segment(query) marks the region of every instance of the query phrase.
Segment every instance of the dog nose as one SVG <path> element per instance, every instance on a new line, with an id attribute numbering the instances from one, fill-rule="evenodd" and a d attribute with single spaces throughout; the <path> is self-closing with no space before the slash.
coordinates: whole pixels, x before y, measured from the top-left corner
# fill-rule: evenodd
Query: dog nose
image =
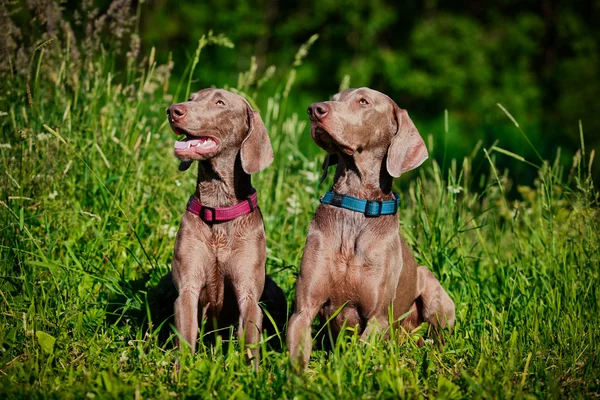
<path id="1" fill-rule="evenodd" d="M 167 110 L 167 114 L 172 120 L 177 121 L 178 121 L 185 117 L 185 116 L 187 112 L 187 108 L 182 104 L 174 104 L 176 105 L 171 105 Z"/>
<path id="2" fill-rule="evenodd" d="M 321 119 L 329 113 L 330 109 L 329 104 L 322 102 L 318 103 L 314 103 L 309 107 L 307 111 L 311 119 L 312 118 Z"/>

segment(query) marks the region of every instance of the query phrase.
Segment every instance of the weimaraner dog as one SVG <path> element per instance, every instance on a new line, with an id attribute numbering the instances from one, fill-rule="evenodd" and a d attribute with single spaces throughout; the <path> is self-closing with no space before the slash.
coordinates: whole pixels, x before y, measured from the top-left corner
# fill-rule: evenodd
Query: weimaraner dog
<path id="1" fill-rule="evenodd" d="M 265 274 L 266 248 L 264 227 L 261 213 L 257 206 L 257 195 L 251 183 L 251 175 L 268 167 L 274 158 L 268 134 L 260 116 L 241 96 L 224 90 L 204 89 L 192 95 L 187 102 L 171 105 L 166 112 L 173 132 L 186 137 L 175 143 L 175 156 L 181 160 L 180 170 L 187 170 L 193 161 L 199 161 L 197 187 L 187 206 L 176 239 L 172 268 L 173 281 L 178 291 L 178 297 L 175 303 L 175 325 L 182 338 L 195 351 L 200 316 L 210 324 L 214 319 L 218 326 L 232 325 L 238 318 L 239 336 L 249 348 L 256 368 L 258 363 L 260 333 L 262 328 L 262 312 L 259 303 L 267 279 L 267 285 L 276 286 Z M 281 292 L 280 288 L 269 288 Z"/>
<path id="2" fill-rule="evenodd" d="M 417 264 L 409 249 L 399 235 L 399 222 L 396 214 L 400 199 L 392 191 L 392 179 L 422 164 L 428 156 L 425 144 L 405 110 L 401 110 L 388 96 L 368 88 L 346 90 L 335 95 L 331 101 L 312 104 L 308 110 L 311 122 L 311 134 L 315 142 L 329 153 L 323 170 L 326 174 L 328 162 L 337 163 L 333 190 L 323 197 L 309 228 L 296 289 L 296 309 L 288 325 L 287 343 L 294 369 L 301 370 L 307 366 L 312 346 L 311 324 L 318 312 L 327 321 L 337 310 L 342 309 L 330 323 L 335 338 L 343 325 L 357 328 L 363 339 L 373 333 L 384 334 L 389 326 L 388 311 L 392 305 L 394 320 L 409 331 L 425 321 L 430 323 L 434 332 L 445 326 L 450 328 L 454 325 L 455 309 L 454 303 L 435 277 L 426 267 Z"/>

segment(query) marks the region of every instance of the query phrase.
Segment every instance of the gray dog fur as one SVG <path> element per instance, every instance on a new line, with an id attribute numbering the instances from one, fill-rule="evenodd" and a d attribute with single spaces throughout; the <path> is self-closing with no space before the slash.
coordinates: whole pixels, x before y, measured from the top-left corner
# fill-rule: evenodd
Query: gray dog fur
<path id="1" fill-rule="evenodd" d="M 335 336 L 344 325 L 358 328 L 364 338 L 374 333 L 385 334 L 388 327 L 388 308 L 393 305 L 394 320 L 398 321 L 402 315 L 412 310 L 399 324 L 407 330 L 412 330 L 424 321 L 430 323 L 435 333 L 445 326 L 450 328 L 454 325 L 455 309 L 454 303 L 431 272 L 425 266 L 418 266 L 408 247 L 400 237 L 398 215 L 391 215 L 369 218 L 363 214 L 329 205 L 319 205 L 310 225 L 296 288 L 296 309 L 288 325 L 287 344 L 294 367 L 299 371 L 307 366 L 312 346 L 311 323 L 319 312 L 326 321 L 342 306 L 342 310 L 330 323 Z M 405 172 L 418 167 L 428 156 L 425 144 L 405 110 L 401 110 L 388 96 L 368 88 L 346 90 L 334 96 L 332 101 L 312 104 L 309 109 L 312 137 L 318 145 L 327 151 L 338 165 L 335 174 L 333 190 L 338 193 L 371 200 L 392 200 L 392 180 Z"/>
<path id="2" fill-rule="evenodd" d="M 178 291 L 178 297 L 175 303 L 175 324 L 182 338 L 195 350 L 198 331 L 199 317 L 211 322 L 216 319 L 218 326 L 233 324 L 238 320 L 239 334 L 250 349 L 255 366 L 258 366 L 259 348 L 255 345 L 259 342 L 262 325 L 262 311 L 258 304 L 265 285 L 265 264 L 266 258 L 265 231 L 260 211 L 257 207 L 251 213 L 227 222 L 209 224 L 190 212 L 185 212 L 177 235 L 172 266 L 173 281 Z M 259 114 L 239 95 L 220 89 L 204 89 L 192 95 L 189 101 L 173 105 L 168 110 L 170 124 L 175 133 L 186 134 L 187 138 L 210 137 L 218 144 L 216 150 L 208 154 L 198 154 L 193 150 L 181 151 L 175 155 L 181 160 L 180 170 L 188 169 L 193 161 L 199 161 L 196 198 L 205 205 L 212 207 L 229 207 L 246 199 L 252 192 L 251 175 L 269 166 L 274 158 L 268 135 Z M 279 293 L 281 288 L 269 288 Z M 275 285 L 271 280 L 267 280 L 271 286 Z"/>

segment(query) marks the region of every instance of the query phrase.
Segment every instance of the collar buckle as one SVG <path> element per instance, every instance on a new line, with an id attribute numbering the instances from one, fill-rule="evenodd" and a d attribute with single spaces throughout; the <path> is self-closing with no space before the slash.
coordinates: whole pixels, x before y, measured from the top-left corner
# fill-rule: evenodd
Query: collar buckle
<path id="1" fill-rule="evenodd" d="M 218 221 L 216 219 L 217 215 L 215 208 L 203 205 L 202 205 L 200 209 L 200 213 L 201 219 L 208 223 L 214 223 Z M 211 214 L 211 218 L 209 219 L 206 218 L 205 210 L 208 210 Z"/>
<path id="2" fill-rule="evenodd" d="M 345 195 L 336 193 L 334 193 L 330 202 L 331 205 L 338 207 L 343 207 L 342 204 L 345 197 Z"/>
<path id="3" fill-rule="evenodd" d="M 367 217 L 380 217 L 382 212 L 383 204 L 383 202 L 379 200 L 366 200 L 365 215 Z M 370 206 L 374 204 L 378 204 L 378 209 L 377 213 L 371 213 L 370 210 Z"/>

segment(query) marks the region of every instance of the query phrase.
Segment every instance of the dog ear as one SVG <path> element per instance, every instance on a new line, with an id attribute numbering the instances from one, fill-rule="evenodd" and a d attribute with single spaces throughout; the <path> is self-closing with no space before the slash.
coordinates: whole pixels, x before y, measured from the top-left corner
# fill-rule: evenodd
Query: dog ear
<path id="1" fill-rule="evenodd" d="M 397 125 L 397 130 L 392 140 L 387 153 L 386 167 L 389 174 L 393 177 L 398 177 L 403 173 L 416 168 L 422 164 L 428 157 L 426 146 L 416 127 L 408 115 L 407 110 L 402 110 L 393 102 L 394 110 L 394 115 Z"/>
<path id="2" fill-rule="evenodd" d="M 186 161 L 181 161 L 178 168 L 180 172 L 181 171 L 185 171 L 189 169 L 193 162 L 193 160 L 188 160 Z"/>
<path id="3" fill-rule="evenodd" d="M 274 158 L 270 140 L 263 122 L 258 112 L 254 110 L 247 103 L 248 123 L 249 128 L 246 136 L 241 145 L 241 160 L 243 170 L 248 174 L 252 174 L 261 171 L 269 166 L 272 162 Z"/>

